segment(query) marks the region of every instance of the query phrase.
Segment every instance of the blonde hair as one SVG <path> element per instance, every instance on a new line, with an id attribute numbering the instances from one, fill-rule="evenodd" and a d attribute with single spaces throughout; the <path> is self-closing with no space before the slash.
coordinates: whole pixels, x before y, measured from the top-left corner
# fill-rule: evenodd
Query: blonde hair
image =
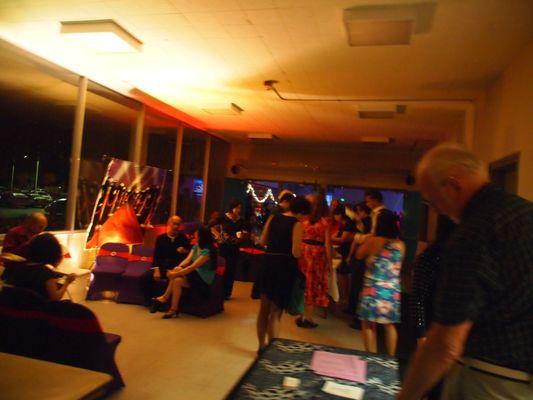
<path id="1" fill-rule="evenodd" d="M 488 179 L 488 173 L 485 164 L 466 148 L 456 143 L 442 143 L 429 150 L 421 159 L 417 164 L 416 175 L 418 179 L 423 176 L 428 178 L 434 183 L 442 181 L 451 169 L 460 168 L 462 176 L 477 177 Z"/>

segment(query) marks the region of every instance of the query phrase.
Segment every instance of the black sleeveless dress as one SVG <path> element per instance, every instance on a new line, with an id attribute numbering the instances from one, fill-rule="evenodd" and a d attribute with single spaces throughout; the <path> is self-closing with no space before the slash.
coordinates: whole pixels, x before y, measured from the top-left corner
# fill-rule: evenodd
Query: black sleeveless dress
<path id="1" fill-rule="evenodd" d="M 281 309 L 285 309 L 288 307 L 294 282 L 299 272 L 297 259 L 292 256 L 292 234 L 294 225 L 298 220 L 294 217 L 290 217 L 279 214 L 274 216 L 271 221 L 267 243 L 267 249 L 264 258 L 264 264 L 257 283 L 260 295 L 264 295 Z"/>

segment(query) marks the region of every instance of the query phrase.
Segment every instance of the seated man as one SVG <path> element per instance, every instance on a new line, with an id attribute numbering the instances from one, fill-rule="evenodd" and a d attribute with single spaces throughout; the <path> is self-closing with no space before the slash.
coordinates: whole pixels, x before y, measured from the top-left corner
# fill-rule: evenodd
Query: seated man
<path id="1" fill-rule="evenodd" d="M 183 232 L 180 231 L 182 219 L 178 216 L 171 216 L 167 222 L 167 232 L 158 236 L 155 246 L 153 268 L 148 271 L 141 276 L 140 281 L 141 288 L 143 292 L 145 303 L 147 306 L 151 304 L 153 298 L 161 294 L 159 286 L 157 282 L 167 279 L 166 273 L 170 269 L 174 268 L 182 262 L 188 254 L 191 247 L 188 239 Z"/>
<path id="2" fill-rule="evenodd" d="M 6 233 L 3 244 L 2 253 L 10 253 L 18 255 L 23 255 L 24 251 L 24 246 L 35 236 L 43 232 L 47 226 L 48 222 L 46 216 L 40 212 L 34 212 L 27 217 L 23 224 L 12 228 Z"/>

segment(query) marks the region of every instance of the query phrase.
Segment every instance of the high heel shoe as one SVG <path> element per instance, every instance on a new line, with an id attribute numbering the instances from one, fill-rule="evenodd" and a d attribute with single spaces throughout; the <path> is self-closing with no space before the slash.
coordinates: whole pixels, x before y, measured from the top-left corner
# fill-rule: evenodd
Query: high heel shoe
<path id="1" fill-rule="evenodd" d="M 152 303 L 150 309 L 150 313 L 155 313 L 162 310 L 165 306 L 165 303 L 162 302 L 156 298 L 152 298 Z"/>
<path id="2" fill-rule="evenodd" d="M 170 310 L 163 315 L 162 319 L 167 319 L 174 318 L 178 317 L 178 312 L 179 311 L 170 309 Z"/>

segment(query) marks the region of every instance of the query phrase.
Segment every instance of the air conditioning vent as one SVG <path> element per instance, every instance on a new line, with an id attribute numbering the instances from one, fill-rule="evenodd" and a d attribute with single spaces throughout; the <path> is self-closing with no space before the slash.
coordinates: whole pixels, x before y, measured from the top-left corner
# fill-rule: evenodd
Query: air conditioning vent
<path id="1" fill-rule="evenodd" d="M 385 103 L 370 103 L 368 104 L 362 104 L 358 105 L 358 118 L 363 119 L 392 119 L 398 114 L 404 114 L 406 110 L 406 105 L 401 105 Z"/>

